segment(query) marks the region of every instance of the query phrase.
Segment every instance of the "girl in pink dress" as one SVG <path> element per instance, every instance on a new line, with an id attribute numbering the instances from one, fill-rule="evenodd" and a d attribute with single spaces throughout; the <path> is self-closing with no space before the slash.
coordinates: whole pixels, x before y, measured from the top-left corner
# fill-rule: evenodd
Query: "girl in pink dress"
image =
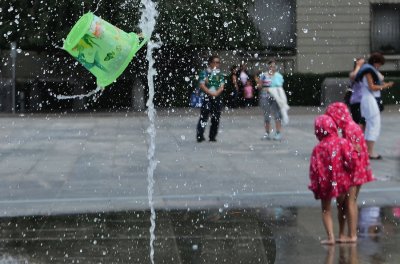
<path id="1" fill-rule="evenodd" d="M 248 79 L 245 86 L 244 87 L 244 94 L 245 106 L 248 107 L 249 107 L 253 105 L 254 91 L 253 85 L 251 80 L 249 79 Z"/>
<path id="2" fill-rule="evenodd" d="M 351 186 L 345 198 L 343 205 L 339 206 L 339 232 L 339 237 L 338 242 L 357 242 L 357 229 L 358 215 L 357 198 L 362 184 L 375 180 L 374 179 L 370 165 L 367 145 L 361 128 L 353 120 L 347 106 L 343 103 L 337 102 L 329 105 L 325 113 L 331 117 L 342 131 L 343 138 L 344 138 L 350 141 L 356 151 L 355 157 L 357 158 L 356 166 L 351 175 Z M 348 230 L 348 235 L 344 236 L 345 222 L 347 218 Z"/>
<path id="3" fill-rule="evenodd" d="M 332 197 L 342 201 L 351 184 L 350 179 L 350 174 L 353 170 L 354 154 L 354 150 L 352 144 L 347 140 L 338 136 L 337 127 L 332 118 L 326 115 L 320 115 L 315 120 L 315 134 L 320 142 L 314 147 L 310 161 L 310 184 L 308 187 L 314 194 L 315 199 L 321 199 L 322 215 L 322 219 L 328 238 L 320 242 L 323 244 L 334 244 L 335 240 L 333 232 L 333 225 L 331 207 L 331 203 Z"/>

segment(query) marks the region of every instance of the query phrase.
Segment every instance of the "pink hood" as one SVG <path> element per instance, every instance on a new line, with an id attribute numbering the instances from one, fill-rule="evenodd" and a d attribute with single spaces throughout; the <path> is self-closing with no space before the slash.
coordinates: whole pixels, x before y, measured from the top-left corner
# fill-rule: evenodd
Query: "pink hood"
<path id="1" fill-rule="evenodd" d="M 340 102 L 337 102 L 330 104 L 326 110 L 326 115 L 329 115 L 334 121 L 340 129 L 344 129 L 351 121 L 352 123 L 352 118 L 350 113 L 346 104 Z"/>
<path id="2" fill-rule="evenodd" d="M 320 115 L 315 118 L 315 134 L 319 141 L 323 140 L 325 138 L 334 135 L 332 136 L 337 136 L 338 134 L 337 130 L 337 126 L 331 117 L 327 115 Z"/>

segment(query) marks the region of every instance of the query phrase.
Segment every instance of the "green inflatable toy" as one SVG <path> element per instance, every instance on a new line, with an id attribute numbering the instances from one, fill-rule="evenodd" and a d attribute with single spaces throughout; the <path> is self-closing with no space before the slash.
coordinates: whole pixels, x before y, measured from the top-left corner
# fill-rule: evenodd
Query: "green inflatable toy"
<path id="1" fill-rule="evenodd" d="M 113 82 L 121 75 L 137 52 L 148 40 L 147 38 L 141 39 L 135 32 L 127 33 L 89 12 L 82 16 L 73 27 L 65 40 L 63 48 L 76 59 L 96 77 L 97 83 L 100 87 L 105 87 Z"/>

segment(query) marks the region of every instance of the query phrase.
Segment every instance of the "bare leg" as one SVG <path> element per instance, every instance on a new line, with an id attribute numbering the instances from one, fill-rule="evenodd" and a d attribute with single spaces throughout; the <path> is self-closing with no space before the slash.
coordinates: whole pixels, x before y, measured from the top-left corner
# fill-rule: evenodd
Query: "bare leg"
<path id="1" fill-rule="evenodd" d="M 333 225 L 331 207 L 331 201 L 330 199 L 328 200 L 321 200 L 322 214 L 322 218 L 323 222 L 327 235 L 327 239 L 321 241 L 321 244 L 328 245 L 333 245 L 335 242 L 333 231 Z"/>
<path id="2" fill-rule="evenodd" d="M 340 245 L 339 246 L 339 256 L 338 263 L 348 263 L 350 264 L 350 262 L 348 262 L 348 258 L 349 259 L 347 255 L 346 248 L 347 250 L 347 244 L 346 246 L 342 244 Z"/>
<path id="3" fill-rule="evenodd" d="M 359 125 L 361 128 L 364 133 L 365 131 L 365 125 L 363 124 L 359 124 Z"/>
<path id="4" fill-rule="evenodd" d="M 269 122 L 265 122 L 265 132 L 269 134 L 271 130 L 270 123 Z"/>
<path id="5" fill-rule="evenodd" d="M 350 250 L 349 263 L 358 263 L 358 253 L 357 246 L 356 244 L 352 244 L 350 247 Z"/>
<path id="6" fill-rule="evenodd" d="M 282 128 L 281 121 L 280 120 L 276 120 L 275 122 L 276 128 L 276 132 L 278 132 L 276 133 L 281 132 Z"/>
<path id="7" fill-rule="evenodd" d="M 324 263 L 327 264 L 334 264 L 335 246 L 334 248 L 334 246 L 330 246 L 327 251 L 327 253 L 326 258 Z"/>
<path id="8" fill-rule="evenodd" d="M 339 235 L 337 241 L 338 243 L 345 242 L 345 241 L 347 238 L 345 234 L 345 229 L 347 209 L 348 209 L 346 205 L 347 205 L 348 194 L 347 194 L 337 198 L 338 221 L 339 225 Z"/>
<path id="9" fill-rule="evenodd" d="M 361 186 L 352 186 L 349 190 L 349 196 L 347 200 L 348 214 L 348 225 L 349 229 L 348 232 L 348 240 L 347 242 L 355 243 L 357 240 L 357 233 L 358 213 L 357 199 Z"/>
<path id="10" fill-rule="evenodd" d="M 368 152 L 370 157 L 376 157 L 377 155 L 374 150 L 374 146 L 375 142 L 374 141 L 370 141 L 366 140 L 367 148 L 368 148 Z"/>

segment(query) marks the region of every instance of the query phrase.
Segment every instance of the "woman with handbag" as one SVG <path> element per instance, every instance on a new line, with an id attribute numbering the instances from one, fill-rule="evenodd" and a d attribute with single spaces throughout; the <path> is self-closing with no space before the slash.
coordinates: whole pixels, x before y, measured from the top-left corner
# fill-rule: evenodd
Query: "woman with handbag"
<path id="1" fill-rule="evenodd" d="M 361 100 L 360 104 L 361 116 L 366 120 L 365 137 L 368 149 L 369 157 L 371 159 L 382 159 L 382 156 L 376 153 L 374 149 L 375 143 L 379 136 L 381 124 L 379 103 L 381 96 L 381 91 L 392 87 L 394 83 L 392 82 L 383 82 L 383 76 L 380 74 L 379 69 L 385 62 L 384 56 L 380 53 L 376 52 L 371 54 L 370 58 L 368 59 L 368 63 L 363 65 L 358 72 L 354 81 L 360 85 L 361 93 Z"/>
<path id="2" fill-rule="evenodd" d="M 349 76 L 351 83 L 351 89 L 349 89 L 346 93 L 345 97 L 345 101 L 346 101 L 346 97 L 349 97 L 348 102 L 345 103 L 348 104 L 350 109 L 351 115 L 355 123 L 356 123 L 361 127 L 364 132 L 365 128 L 365 120 L 361 115 L 360 106 L 362 94 L 361 90 L 361 86 L 358 82 L 354 82 L 357 74 L 360 69 L 365 63 L 365 59 L 361 57 L 360 58 L 356 58 L 354 61 L 354 65 L 353 70 L 354 71 L 350 72 Z"/>

